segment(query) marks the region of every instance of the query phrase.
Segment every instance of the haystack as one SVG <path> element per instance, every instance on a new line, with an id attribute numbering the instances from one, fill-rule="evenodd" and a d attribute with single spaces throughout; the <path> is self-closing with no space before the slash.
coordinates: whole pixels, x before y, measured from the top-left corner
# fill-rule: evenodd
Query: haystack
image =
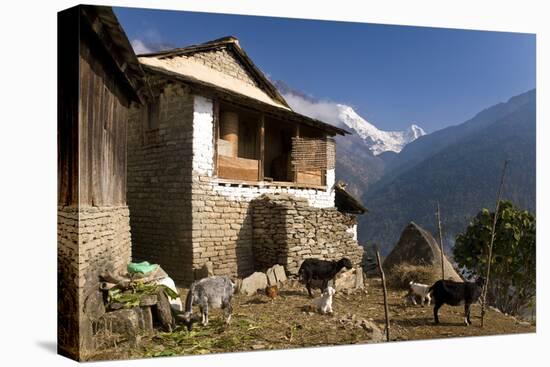
<path id="1" fill-rule="evenodd" d="M 388 272 L 396 265 L 407 263 L 407 264 L 425 266 L 433 266 L 435 274 L 440 278 L 441 268 L 441 261 L 439 245 L 431 234 L 413 222 L 412 222 L 405 227 L 397 244 L 391 252 L 386 258 L 383 264 L 384 269 Z M 462 279 L 449 261 L 444 255 L 444 263 L 445 279 L 449 279 L 457 281 L 462 281 Z"/>

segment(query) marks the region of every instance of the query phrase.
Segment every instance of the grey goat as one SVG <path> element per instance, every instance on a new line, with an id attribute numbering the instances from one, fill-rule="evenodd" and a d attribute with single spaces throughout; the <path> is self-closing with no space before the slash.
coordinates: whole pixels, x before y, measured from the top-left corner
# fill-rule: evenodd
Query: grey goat
<path id="1" fill-rule="evenodd" d="M 192 316 L 192 305 L 198 305 L 201 312 L 202 325 L 208 325 L 208 314 L 209 308 L 219 308 L 225 310 L 226 324 L 230 323 L 232 311 L 231 302 L 235 285 L 228 277 L 222 276 L 213 276 L 193 282 L 191 286 L 186 298 L 185 307 L 185 312 L 180 317 L 188 330 L 192 330 L 193 323 L 199 320 Z"/>

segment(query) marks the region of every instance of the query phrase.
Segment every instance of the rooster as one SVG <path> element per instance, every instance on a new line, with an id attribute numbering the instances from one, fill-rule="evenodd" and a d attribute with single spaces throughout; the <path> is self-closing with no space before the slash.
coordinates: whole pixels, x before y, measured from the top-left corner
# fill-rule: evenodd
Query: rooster
<path id="1" fill-rule="evenodd" d="M 273 286 L 268 286 L 265 288 L 265 292 L 266 296 L 270 298 L 272 302 L 278 296 L 279 292 L 278 286 L 276 285 L 271 285 Z"/>

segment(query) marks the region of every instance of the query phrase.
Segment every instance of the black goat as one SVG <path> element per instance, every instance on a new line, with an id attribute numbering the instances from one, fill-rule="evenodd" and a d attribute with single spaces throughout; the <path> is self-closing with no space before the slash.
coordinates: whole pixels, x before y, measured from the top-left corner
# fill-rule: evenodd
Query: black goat
<path id="1" fill-rule="evenodd" d="M 309 296 L 313 297 L 311 290 L 312 280 L 318 280 L 322 281 L 321 291 L 323 292 L 327 287 L 329 280 L 333 279 L 336 274 L 343 268 L 351 269 L 353 266 L 351 262 L 348 258 L 343 258 L 337 261 L 330 261 L 310 258 L 303 261 L 299 269 L 298 274 L 303 282 L 305 283 Z"/>
<path id="2" fill-rule="evenodd" d="M 484 279 L 480 277 L 474 282 L 457 282 L 449 280 L 439 280 L 432 285 L 429 290 L 431 292 L 434 303 L 434 307 L 433 311 L 435 324 L 439 324 L 438 311 L 443 304 L 447 304 L 453 306 L 464 304 L 464 321 L 466 325 L 470 325 L 470 306 L 477 301 L 481 295 L 484 284 Z"/>

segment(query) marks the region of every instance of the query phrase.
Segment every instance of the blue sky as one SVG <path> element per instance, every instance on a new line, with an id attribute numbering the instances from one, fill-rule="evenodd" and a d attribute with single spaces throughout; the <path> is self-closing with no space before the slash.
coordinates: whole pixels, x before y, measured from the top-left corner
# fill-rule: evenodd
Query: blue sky
<path id="1" fill-rule="evenodd" d="M 128 8 L 113 8 L 134 47 L 153 50 L 196 44 L 229 35 L 238 37 L 241 45 L 258 66 L 273 80 L 282 80 L 295 89 L 319 99 L 351 105 L 363 117 L 381 129 L 390 130 L 403 129 L 415 122 L 429 132 L 463 122 L 485 108 L 536 87 L 535 35 L 527 34 L 384 25 L 360 23 L 305 20 Z"/>

